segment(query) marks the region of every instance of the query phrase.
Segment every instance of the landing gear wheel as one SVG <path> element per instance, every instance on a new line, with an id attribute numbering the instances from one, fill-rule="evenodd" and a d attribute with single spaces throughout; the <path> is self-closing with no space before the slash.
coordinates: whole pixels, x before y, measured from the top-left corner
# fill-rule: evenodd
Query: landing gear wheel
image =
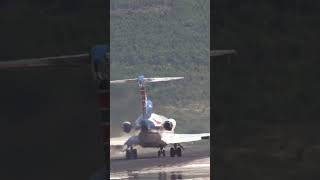
<path id="1" fill-rule="evenodd" d="M 170 157 L 174 157 L 176 154 L 177 157 L 181 157 L 182 155 L 182 151 L 183 147 L 179 144 L 174 144 L 172 148 L 170 148 Z"/>
<path id="2" fill-rule="evenodd" d="M 162 155 L 164 158 L 166 156 L 165 152 L 166 151 L 161 148 L 158 152 L 158 157 L 160 157 Z"/>
<path id="3" fill-rule="evenodd" d="M 131 149 L 127 149 L 126 152 L 126 159 L 137 159 L 137 150 L 135 149 L 129 148 Z"/>
<path id="4" fill-rule="evenodd" d="M 133 159 L 137 159 L 137 151 L 138 150 L 134 149 L 132 151 L 132 157 Z"/>
<path id="5" fill-rule="evenodd" d="M 180 147 L 179 146 L 176 150 L 176 153 L 178 157 L 181 157 L 182 153 L 182 151 Z"/>
<path id="6" fill-rule="evenodd" d="M 175 155 L 175 149 L 174 148 L 170 148 L 170 157 L 174 157 Z"/>
<path id="7" fill-rule="evenodd" d="M 126 159 L 130 159 L 130 150 L 126 150 Z"/>
<path id="8" fill-rule="evenodd" d="M 162 150 L 162 154 L 164 158 L 166 155 L 165 150 Z"/>

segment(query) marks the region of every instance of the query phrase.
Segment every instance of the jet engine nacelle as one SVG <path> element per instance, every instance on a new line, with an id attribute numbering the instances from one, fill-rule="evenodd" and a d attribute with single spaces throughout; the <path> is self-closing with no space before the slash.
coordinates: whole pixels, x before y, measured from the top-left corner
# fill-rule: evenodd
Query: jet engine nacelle
<path id="1" fill-rule="evenodd" d="M 163 128 L 168 131 L 173 131 L 176 125 L 176 121 L 173 119 L 170 119 L 166 120 L 163 124 Z"/>
<path id="2" fill-rule="evenodd" d="M 131 131 L 132 127 L 131 123 L 127 121 L 126 121 L 122 123 L 122 128 L 125 133 L 129 133 Z"/>

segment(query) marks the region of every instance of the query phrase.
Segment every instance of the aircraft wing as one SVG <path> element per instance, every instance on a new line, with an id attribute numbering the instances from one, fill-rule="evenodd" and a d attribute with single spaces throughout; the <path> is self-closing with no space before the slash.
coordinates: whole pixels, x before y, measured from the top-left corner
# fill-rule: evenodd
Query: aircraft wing
<path id="1" fill-rule="evenodd" d="M 110 146 L 116 146 L 131 145 L 137 145 L 139 144 L 139 140 L 138 136 L 129 136 L 131 137 L 126 136 L 124 137 L 116 137 L 110 138 Z"/>
<path id="2" fill-rule="evenodd" d="M 112 137 L 114 138 L 110 138 L 110 146 L 121 146 L 125 145 L 125 144 L 129 138 L 130 137 Z"/>
<path id="3" fill-rule="evenodd" d="M 212 50 L 214 51 L 210 51 L 210 56 L 215 56 L 213 57 L 217 56 L 228 55 L 234 54 L 236 54 L 238 53 L 234 50 Z"/>
<path id="4" fill-rule="evenodd" d="M 162 140 L 167 144 L 181 143 L 188 142 L 198 141 L 204 139 L 209 139 L 210 135 L 210 133 L 192 134 L 183 134 L 165 133 L 167 134 L 162 134 Z"/>
<path id="5" fill-rule="evenodd" d="M 23 59 L 7 61 L 0 61 L 0 69 L 11 69 L 22 68 L 24 69 L 29 68 L 50 67 L 54 66 L 55 67 L 64 67 L 77 66 L 85 64 L 90 64 L 89 54 L 87 53 L 83 53 L 85 54 L 68 55 L 52 57 L 36 58 L 27 59 Z"/>
<path id="6" fill-rule="evenodd" d="M 107 45 L 94 45 L 96 46 L 92 47 L 90 53 L 77 54 L 69 55 L 56 56 L 37 58 L 22 59 L 6 61 L 0 61 L 0 70 L 5 69 L 37 69 L 45 67 L 77 67 L 85 65 L 89 65 L 93 62 L 95 63 L 100 62 L 104 59 L 108 59 L 108 58 L 110 54 L 109 46 Z"/>

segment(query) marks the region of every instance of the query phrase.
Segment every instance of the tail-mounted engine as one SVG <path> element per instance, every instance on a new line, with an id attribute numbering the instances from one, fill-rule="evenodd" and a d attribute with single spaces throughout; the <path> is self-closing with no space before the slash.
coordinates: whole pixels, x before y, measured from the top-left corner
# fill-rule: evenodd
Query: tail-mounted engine
<path id="1" fill-rule="evenodd" d="M 172 130 L 173 126 L 172 122 L 169 121 L 165 121 L 163 125 L 164 129 L 170 131 Z"/>
<path id="2" fill-rule="evenodd" d="M 126 121 L 122 123 L 122 128 L 125 133 L 130 133 L 130 132 L 132 128 L 132 126 L 130 122 Z"/>
<path id="3" fill-rule="evenodd" d="M 176 125 L 176 121 L 173 119 L 169 119 L 163 123 L 163 128 L 168 131 L 173 131 Z"/>

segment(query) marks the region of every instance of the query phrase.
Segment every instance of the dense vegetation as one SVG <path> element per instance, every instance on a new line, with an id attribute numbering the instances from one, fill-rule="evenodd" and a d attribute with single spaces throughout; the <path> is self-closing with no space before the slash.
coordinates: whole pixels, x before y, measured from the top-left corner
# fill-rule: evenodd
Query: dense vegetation
<path id="1" fill-rule="evenodd" d="M 209 131 L 209 99 L 210 95 L 209 48 L 209 1 L 205 0 L 195 1 L 191 0 L 185 1 L 161 1 L 157 0 L 153 1 L 117 1 L 115 0 L 110 2 L 112 7 L 111 16 L 111 40 L 110 44 L 111 56 L 111 79 L 120 79 L 137 77 L 138 75 L 143 74 L 147 77 L 172 76 L 183 76 L 186 80 L 160 83 L 148 86 L 147 90 L 154 103 L 156 113 L 161 114 L 176 119 L 178 124 L 177 128 L 177 132 L 194 132 Z M 116 85 L 111 87 L 111 112 L 112 134 L 118 130 L 123 121 L 134 121 L 138 116 L 141 113 L 137 87 L 135 83 L 134 85 Z"/>
<path id="2" fill-rule="evenodd" d="M 214 87 L 213 91 L 214 99 L 215 138 L 217 178 L 226 179 L 238 179 L 244 177 L 248 179 L 299 179 L 308 177 L 319 178 L 319 174 L 313 170 L 319 166 L 319 132 L 313 127 L 318 127 L 319 111 L 319 66 L 317 62 L 319 55 L 318 47 L 319 39 L 319 23 L 320 15 L 318 9 L 320 5 L 318 1 L 255 1 L 215 0 L 211 16 L 213 20 L 213 45 L 214 49 L 225 48 L 232 48 L 237 50 L 239 54 L 231 60 L 229 64 L 225 61 L 215 61 L 214 72 Z"/>

